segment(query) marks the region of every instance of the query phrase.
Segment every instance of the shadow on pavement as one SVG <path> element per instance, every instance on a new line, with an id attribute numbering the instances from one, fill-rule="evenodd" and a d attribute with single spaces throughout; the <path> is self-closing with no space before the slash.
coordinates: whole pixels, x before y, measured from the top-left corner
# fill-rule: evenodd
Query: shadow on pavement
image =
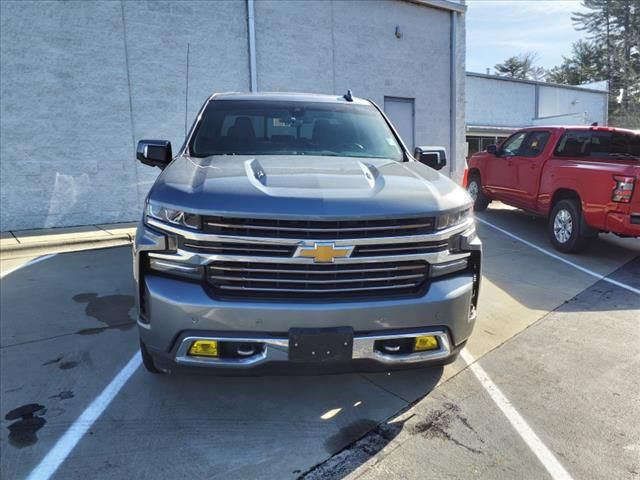
<path id="1" fill-rule="evenodd" d="M 483 241 L 484 254 L 483 276 L 507 295 L 526 307 L 536 310 L 552 310 L 598 281 L 598 279 L 541 252 L 488 226 L 478 222 L 479 233 Z M 597 274 L 603 274 L 631 286 L 640 275 L 638 264 L 640 260 L 640 239 L 624 239 L 608 234 L 601 234 L 599 238 L 590 240 L 585 251 L 578 254 L 563 254 L 554 250 L 547 237 L 546 221 L 520 210 L 498 205 L 477 216 L 531 243 Z M 625 304 L 613 305 L 614 309 L 638 308 Z M 603 304 L 602 309 L 610 310 L 612 306 Z M 612 288 L 618 287 L 604 283 Z"/>
<path id="2" fill-rule="evenodd" d="M 298 478 L 317 468 L 333 456 L 349 456 L 348 467 L 341 463 L 340 468 L 325 468 L 323 478 L 340 478 L 378 452 L 401 431 L 405 423 L 388 420 L 415 401 L 429 394 L 441 378 L 443 369 L 439 367 L 410 370 L 388 374 L 402 391 L 404 399 L 375 381 L 358 374 L 307 376 L 223 377 L 200 375 L 152 375 L 140 369 L 94 428 L 101 435 L 85 437 L 75 453 L 76 458 L 87 458 L 99 465 L 107 460 L 113 466 L 112 474 L 125 473 L 133 478 L 143 476 L 148 464 L 152 464 L 168 478 L 174 478 L 186 468 L 197 478 L 207 475 L 213 478 Z M 73 473 L 83 472 L 75 461 Z M 110 442 L 117 434 L 118 442 Z"/>

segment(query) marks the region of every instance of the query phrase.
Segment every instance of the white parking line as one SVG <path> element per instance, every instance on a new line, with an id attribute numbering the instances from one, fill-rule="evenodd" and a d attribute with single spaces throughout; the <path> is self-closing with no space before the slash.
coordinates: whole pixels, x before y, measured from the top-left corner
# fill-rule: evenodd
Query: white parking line
<path id="1" fill-rule="evenodd" d="M 54 446 L 34 469 L 26 479 L 31 480 L 45 480 L 50 478 L 69 455 L 73 449 L 101 415 L 117 395 L 129 379 L 142 363 L 140 353 L 136 352 L 126 365 L 100 394 L 84 411 L 67 430 Z"/>
<path id="2" fill-rule="evenodd" d="M 8 270 L 4 272 L 0 273 L 0 279 L 4 277 L 21 269 L 40 262 L 48 259 L 53 257 L 57 255 L 55 252 L 54 254 L 50 254 L 38 257 L 27 262 L 21 265 Z"/>
<path id="3" fill-rule="evenodd" d="M 554 480 L 572 480 L 571 476 L 548 448 L 544 444 L 519 413 L 508 399 L 491 379 L 480 365 L 476 361 L 474 357 L 466 350 L 462 350 L 460 355 L 467 364 L 472 372 L 513 427 L 542 464 Z"/>
<path id="4" fill-rule="evenodd" d="M 536 245 L 512 233 L 489 222 L 476 216 L 476 220 L 483 224 L 488 226 L 544 254 L 562 262 L 580 271 L 598 279 L 640 295 L 640 290 L 631 286 L 609 278 L 579 265 L 558 255 Z"/>

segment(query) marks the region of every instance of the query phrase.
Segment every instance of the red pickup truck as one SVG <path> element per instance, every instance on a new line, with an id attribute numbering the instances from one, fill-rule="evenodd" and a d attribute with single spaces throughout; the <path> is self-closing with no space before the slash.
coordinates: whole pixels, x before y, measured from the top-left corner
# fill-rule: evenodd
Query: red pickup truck
<path id="1" fill-rule="evenodd" d="M 583 248 L 588 238 L 597 236 L 598 232 L 610 232 L 627 237 L 640 237 L 640 155 L 640 132 L 613 128 L 584 127 L 533 127 L 519 130 L 499 145 L 490 145 L 486 151 L 473 154 L 468 163 L 467 190 L 473 199 L 475 211 L 484 210 L 493 199 L 548 218 L 548 230 L 553 247 L 564 252 L 577 252 Z"/>

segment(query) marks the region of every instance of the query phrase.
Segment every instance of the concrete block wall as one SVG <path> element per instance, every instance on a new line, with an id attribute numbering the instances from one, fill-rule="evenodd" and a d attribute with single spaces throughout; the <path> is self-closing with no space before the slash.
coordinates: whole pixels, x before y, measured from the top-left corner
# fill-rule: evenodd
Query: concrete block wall
<path id="1" fill-rule="evenodd" d="M 138 220 L 144 199 L 159 170 L 141 165 L 134 158 L 136 142 L 142 138 L 170 139 L 176 152 L 184 140 L 187 43 L 189 47 L 189 89 L 186 105 L 188 127 L 204 100 L 214 91 L 249 91 L 247 8 L 246 1 L 94 1 L 88 2 L 0 1 L 0 96 L 0 231 Z M 256 0 L 255 4 L 258 90 L 341 93 L 350 87 L 356 95 L 370 98 L 382 106 L 385 96 L 416 98 L 416 143 L 450 145 L 450 12 L 399 0 L 350 2 Z M 464 91 L 464 18 L 459 16 L 457 65 L 459 95 Z M 460 96 L 457 107 L 459 152 L 464 142 L 464 96 Z M 402 38 L 395 38 L 395 25 L 401 26 Z"/>
<path id="2" fill-rule="evenodd" d="M 0 130 L 1 230 L 51 227 L 129 221 L 139 218 L 143 199 L 159 171 L 140 164 L 134 160 L 135 144 L 141 137 L 170 139 L 176 150 L 184 140 L 187 43 L 190 51 L 188 114 L 189 126 L 202 103 L 212 91 L 245 90 L 249 89 L 246 16 L 245 2 L 206 2 L 192 1 L 170 2 L 21 2 L 2 1 L 1 6 L 1 103 Z"/>

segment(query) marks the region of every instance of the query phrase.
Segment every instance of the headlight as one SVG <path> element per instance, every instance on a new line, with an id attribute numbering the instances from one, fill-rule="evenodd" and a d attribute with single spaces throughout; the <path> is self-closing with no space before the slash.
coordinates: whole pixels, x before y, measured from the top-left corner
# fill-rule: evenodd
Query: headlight
<path id="1" fill-rule="evenodd" d="M 464 222 L 471 217 L 472 207 L 467 207 L 467 208 L 441 215 L 437 218 L 436 229 L 440 230 L 460 224 Z"/>
<path id="2" fill-rule="evenodd" d="M 152 202 L 148 202 L 146 208 L 145 214 L 146 218 L 153 218 L 161 222 L 196 230 L 200 230 L 202 224 L 200 215 L 193 214 L 159 205 Z"/>

